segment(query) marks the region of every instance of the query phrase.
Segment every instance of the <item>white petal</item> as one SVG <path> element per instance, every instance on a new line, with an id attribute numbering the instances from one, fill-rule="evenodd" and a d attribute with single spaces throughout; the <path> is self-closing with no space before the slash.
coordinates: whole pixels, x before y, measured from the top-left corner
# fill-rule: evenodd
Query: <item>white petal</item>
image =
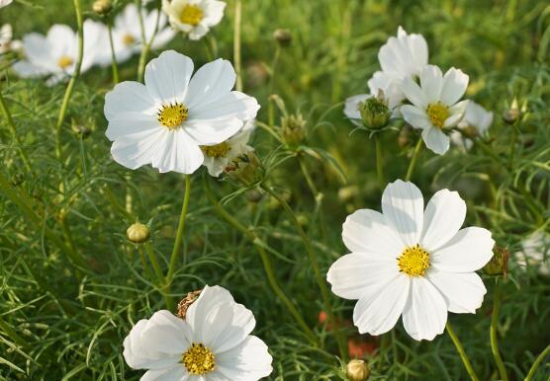
<path id="1" fill-rule="evenodd" d="M 184 128 L 185 132 L 199 145 L 215 145 L 225 141 L 235 134 L 243 127 L 244 121 L 241 119 L 232 117 L 234 118 L 224 118 L 208 120 L 190 120 L 185 123 Z"/>
<path id="2" fill-rule="evenodd" d="M 424 93 L 425 93 L 428 104 L 435 103 L 439 101 L 443 86 L 443 76 L 441 70 L 436 66 L 432 65 L 428 65 L 422 70 L 421 75 L 421 86 Z"/>
<path id="3" fill-rule="evenodd" d="M 429 252 L 439 248 L 451 240 L 457 233 L 464 222 L 466 214 L 466 204 L 457 192 L 452 192 L 447 189 L 443 189 L 434 194 L 434 195 L 427 204 L 424 215 L 424 225 L 420 243 Z"/>
<path id="4" fill-rule="evenodd" d="M 153 158 L 151 163 L 154 168 L 158 168 L 160 173 L 164 173 L 173 171 L 179 173 L 192 174 L 203 164 L 204 156 L 200 148 L 192 138 L 184 131 L 178 130 L 167 135 L 164 144 L 160 143 L 159 151 Z"/>
<path id="5" fill-rule="evenodd" d="M 129 135 L 122 136 L 115 141 L 111 148 L 111 152 L 115 161 L 124 166 L 130 169 L 136 169 L 151 162 L 152 158 L 157 154 L 159 150 L 165 149 L 158 144 L 164 141 L 167 135 L 171 132 L 164 128 L 157 128 Z"/>
<path id="6" fill-rule="evenodd" d="M 202 23 L 194 27 L 190 30 L 188 35 L 189 39 L 193 41 L 197 41 L 199 40 L 207 34 L 210 29 L 206 24 Z"/>
<path id="7" fill-rule="evenodd" d="M 255 118 L 260 107 L 256 99 L 243 93 L 235 91 L 232 91 L 224 94 L 213 99 L 208 99 L 203 102 L 192 107 L 190 107 L 189 114 L 189 121 L 196 120 L 206 120 L 226 118 L 238 118 L 243 120 L 243 126 L 245 121 Z"/>
<path id="8" fill-rule="evenodd" d="M 49 29 L 47 36 L 48 41 L 51 49 L 52 49 L 50 55 L 54 57 L 60 58 L 62 56 L 66 56 L 70 57 L 74 59 L 76 57 L 77 45 L 76 35 L 74 31 L 66 25 L 56 24 Z"/>
<path id="9" fill-rule="evenodd" d="M 227 95 L 232 89 L 235 84 L 236 78 L 236 74 L 232 65 L 228 60 L 218 59 L 199 68 L 189 83 L 189 88 L 185 102 L 191 110 L 202 104 L 208 104 L 219 98 Z"/>
<path id="10" fill-rule="evenodd" d="M 145 84 L 152 98 L 164 104 L 177 101 L 182 102 L 185 97 L 190 79 L 193 72 L 193 62 L 189 57 L 171 50 L 164 52 L 157 58 L 150 61 L 147 65 L 145 71 Z"/>
<path id="11" fill-rule="evenodd" d="M 389 184 L 384 191 L 382 199 L 382 208 L 384 216 L 389 225 L 393 227 L 400 236 L 403 242 L 407 246 L 416 245 L 419 241 L 423 226 L 423 213 L 424 205 L 422 193 L 413 183 L 398 180 Z"/>
<path id="12" fill-rule="evenodd" d="M 487 291 L 480 277 L 475 273 L 451 273 L 438 271 L 434 269 L 427 272 L 427 277 L 441 293 L 447 302 L 449 311 L 455 313 L 474 313 L 482 305 L 484 297 Z"/>
<path id="13" fill-rule="evenodd" d="M 381 213 L 368 209 L 361 209 L 348 216 L 343 225 L 342 237 L 344 243 L 349 250 L 353 252 L 367 252 L 375 254 L 379 256 L 394 259 L 398 257 L 403 249 L 402 243 L 399 237 L 393 229 L 389 227 L 385 218 Z"/>
<path id="14" fill-rule="evenodd" d="M 464 100 L 451 107 L 449 110 L 450 116 L 445 120 L 444 127 L 447 128 L 453 127 L 457 125 L 462 119 L 463 117 L 469 101 L 468 100 Z"/>
<path id="15" fill-rule="evenodd" d="M 48 40 L 43 36 L 37 33 L 31 33 L 24 36 L 23 41 L 23 48 L 27 59 L 35 65 L 42 67 L 47 67 L 51 70 L 54 70 L 53 63 L 53 59 L 51 55 L 52 51 Z"/>
<path id="16" fill-rule="evenodd" d="M 406 122 L 410 124 L 413 128 L 424 129 L 428 128 L 432 124 L 428 116 L 424 110 L 411 105 L 404 105 L 399 108 Z"/>
<path id="17" fill-rule="evenodd" d="M 206 14 L 206 15 L 203 21 L 209 26 L 215 26 L 220 22 L 223 17 L 225 6 L 226 8 L 226 3 L 222 1 L 214 0 L 210 0 L 202 3 Z"/>
<path id="18" fill-rule="evenodd" d="M 369 98 L 373 96 L 369 94 L 360 94 L 347 98 L 345 102 L 344 114 L 345 114 L 347 118 L 357 120 L 361 120 L 361 117 L 359 109 L 359 104 L 363 102 Z"/>
<path id="19" fill-rule="evenodd" d="M 419 108 L 424 110 L 427 108 L 428 102 L 426 95 L 416 82 L 415 82 L 410 78 L 405 78 L 402 83 L 402 89 L 403 93 L 408 100 L 415 106 Z"/>
<path id="20" fill-rule="evenodd" d="M 148 131 L 153 132 L 153 131 L 160 132 L 165 128 L 160 126 L 155 117 L 154 117 L 137 112 L 127 112 L 111 118 L 105 135 L 112 141 L 124 136 Z"/>
<path id="21" fill-rule="evenodd" d="M 27 61 L 18 61 L 11 67 L 17 75 L 23 78 L 29 78 L 43 76 L 47 75 L 51 72 L 49 69 L 36 65 Z"/>
<path id="22" fill-rule="evenodd" d="M 108 120 L 121 113 L 128 112 L 141 112 L 152 115 L 156 112 L 155 106 L 155 102 L 151 97 L 145 86 L 140 83 L 132 81 L 126 81 L 116 85 L 113 90 L 107 93 L 105 97 L 105 102 L 104 111 L 105 115 Z"/>
<path id="23" fill-rule="evenodd" d="M 216 363 L 217 371 L 224 375 L 228 380 L 249 381 L 256 381 L 271 374 L 272 370 L 272 356 L 268 353 L 268 349 L 265 343 L 255 336 L 248 336 L 240 345 L 230 350 L 220 354 L 216 354 Z"/>
<path id="24" fill-rule="evenodd" d="M 327 274 L 327 281 L 331 284 L 333 293 L 345 299 L 360 299 L 367 293 L 373 292 L 383 287 L 398 275 L 397 259 L 386 258 L 370 255 L 367 253 L 351 253 L 343 256 L 333 263 Z"/>
<path id="25" fill-rule="evenodd" d="M 177 364 L 172 367 L 159 370 L 150 370 L 143 375 L 140 379 L 140 381 L 185 381 L 189 379 L 189 376 L 186 371 L 184 366 L 181 364 Z"/>
<path id="26" fill-rule="evenodd" d="M 200 332 L 204 323 L 204 319 L 207 315 L 209 310 L 213 309 L 218 304 L 229 302 L 235 302 L 229 291 L 222 287 L 218 286 L 213 286 L 211 287 L 206 285 L 203 289 L 199 297 L 188 309 L 186 315 L 186 320 L 194 332 Z"/>
<path id="27" fill-rule="evenodd" d="M 461 230 L 444 246 L 437 250 L 431 253 L 432 259 L 432 264 L 436 269 L 447 272 L 461 273 L 466 272 L 472 272 L 480 269 L 492 258 L 493 254 L 492 250 L 494 245 L 494 241 L 491 237 L 491 232 L 485 229 L 476 227 L 470 227 Z"/>
<path id="28" fill-rule="evenodd" d="M 459 69 L 452 68 L 447 71 L 444 77 L 443 81 L 444 81 L 443 87 L 441 93 L 441 102 L 447 106 L 451 106 L 455 104 L 464 94 L 468 85 L 469 80 L 469 76 L 465 74 Z"/>
<path id="29" fill-rule="evenodd" d="M 450 138 L 445 134 L 437 127 L 427 127 L 422 132 L 422 137 L 427 148 L 428 148 L 437 154 L 442 155 L 449 149 L 450 143 Z"/>
<path id="30" fill-rule="evenodd" d="M 443 297 L 440 293 L 428 280 L 423 277 L 412 277 L 410 293 L 408 300 L 403 312 L 403 323 L 406 331 L 414 340 L 433 340 L 436 335 L 443 333 L 447 318 L 447 305 Z"/>
<path id="31" fill-rule="evenodd" d="M 361 298 L 357 303 L 354 309 L 353 317 L 354 323 L 358 328 L 361 334 L 368 333 L 372 335 L 379 335 L 387 332 L 393 328 L 397 322 L 405 306 L 409 294 L 410 280 L 406 275 L 400 274 L 396 274 L 394 278 L 392 279 L 376 292 L 372 292 L 368 295 Z"/>

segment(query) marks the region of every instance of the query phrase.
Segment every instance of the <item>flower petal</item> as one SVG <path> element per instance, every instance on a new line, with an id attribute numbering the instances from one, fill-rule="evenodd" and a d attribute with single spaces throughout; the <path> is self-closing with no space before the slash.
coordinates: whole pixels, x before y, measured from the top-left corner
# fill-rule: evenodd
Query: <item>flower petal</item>
<path id="1" fill-rule="evenodd" d="M 189 379 L 189 375 L 182 364 L 176 364 L 175 366 L 168 368 L 157 370 L 150 370 L 145 373 L 140 379 L 140 381 L 185 381 Z"/>
<path id="2" fill-rule="evenodd" d="M 438 128 L 430 126 L 422 131 L 422 137 L 427 148 L 431 150 L 435 153 L 441 155 L 448 151 L 450 144 L 450 138 Z"/>
<path id="3" fill-rule="evenodd" d="M 450 115 L 445 121 L 444 126 L 446 128 L 454 127 L 455 126 L 463 119 L 465 111 L 469 102 L 467 99 L 456 104 L 449 109 Z"/>
<path id="4" fill-rule="evenodd" d="M 183 102 L 194 67 L 193 62 L 189 57 L 171 50 L 164 52 L 157 58 L 150 61 L 147 65 L 145 71 L 145 84 L 152 98 L 163 104 L 168 104 L 172 102 Z"/>
<path id="5" fill-rule="evenodd" d="M 361 115 L 359 109 L 359 104 L 363 102 L 369 98 L 373 96 L 369 94 L 360 94 L 347 98 L 345 102 L 344 114 L 345 114 L 347 118 L 354 120 L 361 120 Z"/>
<path id="6" fill-rule="evenodd" d="M 137 112 L 128 112 L 112 117 L 107 127 L 106 135 L 109 140 L 113 141 L 121 137 L 138 133 L 150 131 L 156 131 L 161 132 L 165 129 L 159 125 L 156 118 Z"/>
<path id="7" fill-rule="evenodd" d="M 243 126 L 244 122 L 255 118 L 260 107 L 256 99 L 243 93 L 234 91 L 216 97 L 215 99 L 209 99 L 197 105 L 189 110 L 189 117 L 188 121 L 203 120 L 203 121 L 208 120 L 226 118 L 238 118 L 243 120 Z"/>
<path id="8" fill-rule="evenodd" d="M 410 78 L 405 78 L 402 83 L 402 90 L 406 98 L 415 106 L 421 109 L 425 110 L 428 105 L 428 101 L 426 96 L 423 91 L 416 82 L 415 82 Z"/>
<path id="9" fill-rule="evenodd" d="M 214 61 L 206 64 L 199 68 L 189 83 L 189 87 L 185 101 L 186 105 L 192 110 L 199 105 L 211 103 L 217 99 L 225 96 L 231 91 L 235 84 L 236 78 L 236 74 L 232 65 L 228 60 L 218 59 Z"/>
<path id="10" fill-rule="evenodd" d="M 217 371 L 224 375 L 228 380 L 249 381 L 256 381 L 271 374 L 272 370 L 272 356 L 268 353 L 268 348 L 262 340 L 255 336 L 248 336 L 241 344 L 228 351 L 220 354 L 216 354 L 216 365 Z"/>
<path id="11" fill-rule="evenodd" d="M 440 99 L 442 103 L 448 106 L 454 105 L 464 94 L 468 85 L 469 80 L 469 76 L 465 74 L 460 70 L 453 67 L 447 71 L 443 79 L 444 84 L 443 85 Z"/>
<path id="12" fill-rule="evenodd" d="M 428 104 L 435 103 L 439 101 L 443 86 L 443 76 L 441 70 L 436 66 L 432 65 L 428 65 L 422 69 L 420 80 L 422 89 L 426 96 Z"/>
<path id="13" fill-rule="evenodd" d="M 480 277 L 475 273 L 454 273 L 444 272 L 434 269 L 427 272 L 427 277 L 432 283 L 441 293 L 446 300 L 449 312 L 458 313 L 474 313 L 482 305 L 484 297 L 487 291 Z"/>
<path id="14" fill-rule="evenodd" d="M 111 148 L 111 153 L 115 161 L 124 166 L 130 169 L 136 169 L 151 162 L 152 158 L 162 149 L 158 144 L 166 140 L 166 135 L 171 132 L 164 128 L 157 129 L 150 129 L 129 135 L 122 136 L 116 139 Z"/>
<path id="15" fill-rule="evenodd" d="M 424 110 L 411 105 L 404 105 L 400 107 L 401 114 L 402 113 L 405 120 L 408 123 L 413 127 L 419 129 L 424 129 L 428 128 L 431 124 L 431 122 L 428 116 Z"/>
<path id="16" fill-rule="evenodd" d="M 132 81 L 126 81 L 116 85 L 113 90 L 107 93 L 105 97 L 105 101 L 104 112 L 107 119 L 110 120 L 117 115 L 126 112 L 141 112 L 150 115 L 152 115 L 156 113 L 155 102 L 151 97 L 145 86 L 140 83 Z"/>
<path id="17" fill-rule="evenodd" d="M 204 319 L 207 315 L 209 310 L 213 309 L 218 304 L 230 302 L 235 302 L 229 291 L 222 287 L 218 286 L 211 286 L 206 285 L 203 289 L 199 297 L 189 308 L 186 313 L 186 320 L 190 327 L 192 328 L 193 332 L 197 332 L 201 331 L 204 323 Z"/>

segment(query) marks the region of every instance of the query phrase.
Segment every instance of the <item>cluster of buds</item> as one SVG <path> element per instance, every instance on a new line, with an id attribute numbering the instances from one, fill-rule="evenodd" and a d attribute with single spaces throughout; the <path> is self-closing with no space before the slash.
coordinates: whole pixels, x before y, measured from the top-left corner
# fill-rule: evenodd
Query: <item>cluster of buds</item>
<path id="1" fill-rule="evenodd" d="M 306 126 L 307 122 L 300 113 L 287 115 L 282 117 L 281 122 L 281 132 L 283 141 L 289 146 L 296 146 L 302 143 L 306 136 Z"/>
<path id="2" fill-rule="evenodd" d="M 379 94 L 375 97 L 373 96 L 368 98 L 363 102 L 358 105 L 360 114 L 364 125 L 367 129 L 374 130 L 378 130 L 388 125 L 391 116 L 391 112 L 388 106 L 388 100 L 385 98 L 383 90 L 379 90 Z"/>

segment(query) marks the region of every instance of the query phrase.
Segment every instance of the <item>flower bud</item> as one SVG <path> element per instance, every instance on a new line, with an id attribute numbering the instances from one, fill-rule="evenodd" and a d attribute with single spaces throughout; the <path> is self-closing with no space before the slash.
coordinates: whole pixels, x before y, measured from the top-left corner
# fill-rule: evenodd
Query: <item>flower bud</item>
<path id="1" fill-rule="evenodd" d="M 517 99 L 514 99 L 511 106 L 503 112 L 502 117 L 504 122 L 510 125 L 514 124 L 520 117 L 521 115 L 521 111 L 519 107 Z"/>
<path id="2" fill-rule="evenodd" d="M 506 276 L 508 267 L 508 262 L 510 255 L 510 253 L 508 249 L 496 246 L 493 250 L 493 256 L 489 262 L 484 266 L 483 271 L 485 274 L 493 276 L 499 276 L 501 275 Z"/>
<path id="3" fill-rule="evenodd" d="M 367 364 L 363 360 L 353 359 L 347 364 L 346 369 L 346 375 L 350 381 L 363 381 L 367 380 L 370 374 L 370 370 Z"/>
<path id="4" fill-rule="evenodd" d="M 364 126 L 369 129 L 376 130 L 385 127 L 389 122 L 391 115 L 391 113 L 389 109 L 387 100 L 385 99 L 383 91 L 380 90 L 378 96 L 368 98 L 358 106 L 363 122 Z"/>
<path id="5" fill-rule="evenodd" d="M 132 242 L 138 244 L 146 242 L 149 238 L 149 229 L 146 225 L 139 223 L 134 223 L 126 230 L 127 238 Z"/>
<path id="6" fill-rule="evenodd" d="M 75 125 L 74 127 L 73 125 L 73 130 L 77 137 L 82 137 L 83 140 L 87 139 L 91 134 L 92 132 L 91 128 L 87 127 L 89 126 L 79 125 Z"/>
<path id="7" fill-rule="evenodd" d="M 279 46 L 287 46 L 291 44 L 292 40 L 292 35 L 289 29 L 278 29 L 274 32 L 273 36 L 276 41 L 281 45 Z"/>
<path id="8" fill-rule="evenodd" d="M 297 115 L 292 114 L 283 117 L 281 122 L 282 134 L 283 141 L 290 146 L 295 146 L 300 144 L 304 141 L 306 133 L 305 132 L 306 121 L 299 112 Z"/>
<path id="9" fill-rule="evenodd" d="M 177 309 L 177 316 L 181 318 L 181 319 L 185 319 L 187 310 L 199 297 L 202 291 L 203 290 L 196 290 L 198 291 L 193 291 L 188 293 L 178 304 Z"/>
<path id="10" fill-rule="evenodd" d="M 237 179 L 247 185 L 250 185 L 255 182 L 256 178 L 256 174 L 261 165 L 258 158 L 255 154 L 253 149 L 251 149 L 246 152 L 240 155 L 233 160 L 224 170 L 227 175 L 233 178 Z"/>
<path id="11" fill-rule="evenodd" d="M 96 0 L 93 4 L 93 11 L 99 15 L 102 16 L 106 16 L 112 9 L 113 8 L 111 0 Z"/>

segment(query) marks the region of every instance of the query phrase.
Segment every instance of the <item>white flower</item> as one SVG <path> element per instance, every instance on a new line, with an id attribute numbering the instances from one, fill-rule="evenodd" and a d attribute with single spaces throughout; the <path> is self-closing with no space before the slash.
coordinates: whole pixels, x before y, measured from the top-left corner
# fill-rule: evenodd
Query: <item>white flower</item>
<path id="1" fill-rule="evenodd" d="M 199 297 L 187 310 L 185 320 L 178 318 L 166 310 L 158 311 L 149 319 L 140 320 L 133 328 L 124 341 L 124 357 L 129 366 L 136 369 L 149 369 L 140 380 L 147 381 L 255 381 L 267 376 L 272 372 L 272 358 L 265 343 L 257 337 L 250 334 L 255 325 L 255 319 L 251 311 L 236 302 L 227 290 L 218 286 L 211 287 L 205 286 Z"/>
<path id="2" fill-rule="evenodd" d="M 0 0 L 0 8 L 2 8 L 12 3 L 13 0 Z"/>
<path id="3" fill-rule="evenodd" d="M 18 75 L 24 78 L 51 76 L 47 84 L 52 85 L 69 76 L 74 74 L 77 59 L 78 47 L 78 40 L 77 35 L 69 26 L 57 24 L 51 27 L 46 36 L 36 33 L 31 33 L 24 36 L 23 41 L 23 49 L 26 59 L 15 63 L 13 69 Z M 81 67 L 81 73 L 87 72 L 95 61 L 96 57 L 102 46 L 99 42 L 103 39 L 105 31 L 101 24 L 87 19 L 83 26 L 85 38 L 83 61 Z"/>
<path id="4" fill-rule="evenodd" d="M 117 62 L 120 63 L 127 61 L 132 55 L 141 51 L 143 45 L 141 28 L 139 21 L 138 7 L 134 3 L 130 3 L 124 9 L 115 19 L 112 33 L 113 35 L 113 43 Z M 161 14 L 159 20 L 158 27 L 158 31 L 151 47 L 154 49 L 159 49 L 165 46 L 175 35 L 174 29 L 167 27 L 167 15 Z M 157 26 L 158 10 L 153 10 L 149 12 L 143 7 L 141 12 L 143 21 L 146 43 L 151 39 Z M 111 64 L 111 50 L 106 48 L 98 59 L 98 63 L 102 66 L 106 66 Z"/>
<path id="5" fill-rule="evenodd" d="M 449 148 L 450 137 L 443 130 L 456 126 L 462 118 L 468 102 L 467 100 L 458 102 L 465 92 L 468 84 L 469 77 L 460 70 L 453 68 L 449 69 L 444 76 L 437 66 L 429 65 L 424 67 L 420 75 L 420 85 L 408 77 L 402 81 L 403 92 L 412 105 L 402 105 L 400 110 L 404 118 L 412 127 L 423 130 L 422 137 L 427 147 L 437 154 L 444 154 Z"/>
<path id="6" fill-rule="evenodd" d="M 113 143 L 111 151 L 115 161 L 128 168 L 133 169 L 149 164 L 163 172 L 173 171 L 190 174 L 200 167 L 204 160 L 204 155 L 199 146 L 216 145 L 228 139 L 241 129 L 246 121 L 254 118 L 260 106 L 255 99 L 240 92 L 232 91 L 237 76 L 230 61 L 219 59 L 202 66 L 191 79 L 194 65 L 191 59 L 174 51 L 167 51 L 148 63 L 145 72 L 145 85 L 129 81 L 118 84 L 113 90 L 107 94 L 104 111 L 109 123 L 106 135 Z"/>
<path id="7" fill-rule="evenodd" d="M 467 106 L 463 118 L 458 125 L 458 128 L 471 132 L 473 136 L 485 136 L 493 121 L 493 112 L 488 111 L 480 105 L 470 100 Z M 468 150 L 472 147 L 473 143 L 471 139 L 467 138 L 465 139 L 459 131 L 453 131 L 451 134 L 451 139 L 453 143 Z"/>
<path id="8" fill-rule="evenodd" d="M 0 55 L 11 51 L 16 52 L 22 49 L 22 45 L 21 41 L 17 40 L 13 40 L 13 33 L 12 28 L 10 24 L 4 24 L 0 29 Z"/>
<path id="9" fill-rule="evenodd" d="M 226 3 L 222 1 L 214 0 L 163 0 L 163 11 L 168 15 L 170 24 L 176 29 L 188 35 L 190 40 L 199 40 L 214 26 L 218 24 L 222 19 Z"/>
<path id="10" fill-rule="evenodd" d="M 234 159 L 252 149 L 253 148 L 247 145 L 252 132 L 255 127 L 254 120 L 249 120 L 239 132 L 229 139 L 223 142 L 213 146 L 201 146 L 204 156 L 203 166 L 207 167 L 209 174 L 214 177 L 218 177 Z"/>
<path id="11" fill-rule="evenodd" d="M 481 279 L 475 272 L 482 267 L 491 259 L 494 242 L 488 230 L 476 227 L 460 229 L 466 216 L 466 204 L 457 193 L 446 189 L 438 191 L 431 199 L 424 210 L 423 195 L 414 184 L 399 180 L 386 186 L 382 199 L 382 213 L 367 209 L 358 210 L 347 218 L 343 226 L 343 241 L 351 253 L 340 258 L 330 268 L 327 277 L 335 294 L 346 299 L 358 299 L 353 316 L 354 322 L 360 333 L 379 335 L 392 330 L 401 315 L 405 329 L 411 337 L 417 340 L 430 340 L 443 332 L 447 318 L 447 311 L 458 313 L 473 313 L 481 306 L 486 289 Z"/>
<path id="12" fill-rule="evenodd" d="M 533 234 L 522 243 L 522 251 L 515 253 L 516 262 L 522 269 L 531 268 L 537 268 L 539 274 L 546 276 L 550 275 L 550 235 L 540 231 Z"/>

